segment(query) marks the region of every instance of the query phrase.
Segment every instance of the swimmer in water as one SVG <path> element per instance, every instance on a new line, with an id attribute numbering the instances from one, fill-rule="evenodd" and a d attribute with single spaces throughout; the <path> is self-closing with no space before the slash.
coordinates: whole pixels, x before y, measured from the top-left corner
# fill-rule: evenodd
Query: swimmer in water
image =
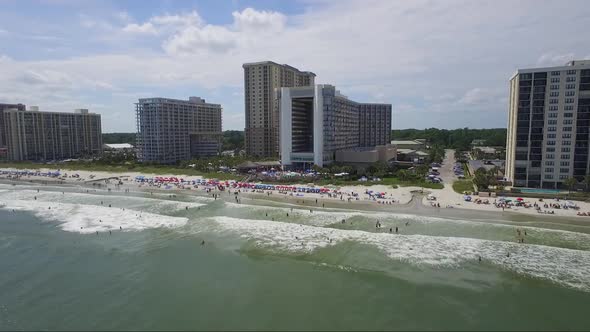
<path id="1" fill-rule="evenodd" d="M 201 245 L 205 245 L 205 240 L 202 240 Z"/>

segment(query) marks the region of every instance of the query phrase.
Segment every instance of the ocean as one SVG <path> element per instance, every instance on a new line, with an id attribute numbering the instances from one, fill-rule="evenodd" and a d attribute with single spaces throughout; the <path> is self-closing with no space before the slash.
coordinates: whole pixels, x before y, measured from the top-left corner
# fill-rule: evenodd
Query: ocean
<path id="1" fill-rule="evenodd" d="M 31 184 L 4 184 L 0 187 L 0 330 L 126 330 L 131 329 L 172 330 L 226 330 L 230 329 L 291 330 L 588 330 L 590 323 L 587 306 L 590 300 L 590 221 L 559 222 L 551 218 L 470 211 L 443 211 L 419 207 L 390 212 L 353 210 L 336 207 L 300 206 L 289 202 L 242 198 L 241 204 L 225 192 L 217 199 L 202 195 L 113 191 Z M 524 243 L 518 243 L 516 229 L 527 232 Z"/>

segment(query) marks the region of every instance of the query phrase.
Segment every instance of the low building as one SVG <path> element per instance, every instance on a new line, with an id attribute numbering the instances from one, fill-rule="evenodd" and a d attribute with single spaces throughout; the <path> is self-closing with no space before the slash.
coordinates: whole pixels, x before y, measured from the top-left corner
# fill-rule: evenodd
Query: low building
<path id="1" fill-rule="evenodd" d="M 362 147 L 351 149 L 336 151 L 335 162 L 356 166 L 357 165 L 366 165 L 380 161 L 385 162 L 395 161 L 396 157 L 396 147 L 391 145 L 380 145 L 382 146 L 370 147 Z"/>
<path id="2" fill-rule="evenodd" d="M 422 139 L 417 139 L 415 140 L 393 140 L 389 143 L 393 145 L 394 145 L 399 149 L 409 149 L 418 151 L 419 150 L 424 150 L 427 148 L 426 144 L 426 140 Z"/>
<path id="3" fill-rule="evenodd" d="M 45 161 L 89 157 L 100 155 L 102 151 L 101 117 L 99 114 L 91 113 L 86 109 L 76 109 L 74 113 L 58 112 L 41 112 L 38 107 L 33 106 L 27 110 L 15 108 L 2 111 L 3 115 L 3 129 L 7 152 L 7 159 L 14 161 Z"/>
<path id="4" fill-rule="evenodd" d="M 481 168 L 485 169 L 487 171 L 491 170 L 495 168 L 498 170 L 496 175 L 498 179 L 502 179 L 504 177 L 505 165 L 505 160 L 501 160 L 495 159 L 497 160 L 468 160 L 468 169 L 471 174 L 475 174 L 475 171 Z"/>
<path id="5" fill-rule="evenodd" d="M 133 145 L 126 143 L 120 143 L 116 144 L 104 144 L 103 146 L 103 150 L 105 153 L 118 154 L 135 154 L 135 148 Z"/>
<path id="6" fill-rule="evenodd" d="M 416 164 L 423 164 L 428 156 L 428 153 L 411 149 L 403 148 L 397 148 L 397 158 L 396 158 L 398 162 L 402 162 Z"/>
<path id="7" fill-rule="evenodd" d="M 391 128 L 391 104 L 378 104 L 360 103 L 350 100 L 331 85 L 318 85 L 306 87 L 281 88 L 279 94 L 279 105 L 281 117 L 280 128 L 280 148 L 281 164 L 298 169 L 306 169 L 313 165 L 323 167 L 336 161 L 336 155 L 338 151 L 351 151 L 343 155 L 353 156 L 355 149 L 364 148 L 373 149 L 377 146 L 384 145 L 390 142 Z"/>

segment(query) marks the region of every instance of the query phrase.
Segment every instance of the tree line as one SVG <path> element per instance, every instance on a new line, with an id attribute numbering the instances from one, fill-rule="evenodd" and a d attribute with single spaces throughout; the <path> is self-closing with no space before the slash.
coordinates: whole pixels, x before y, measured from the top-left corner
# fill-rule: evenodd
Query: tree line
<path id="1" fill-rule="evenodd" d="M 506 143 L 506 138 L 507 128 L 481 129 L 475 129 L 465 128 L 448 130 L 450 129 L 427 128 L 429 129 L 398 129 L 392 130 L 392 138 L 396 140 L 403 140 L 426 139 L 430 146 L 437 145 L 443 148 L 448 148 L 464 150 L 468 150 L 473 140 L 481 139 L 485 139 L 485 145 L 492 146 L 500 146 L 505 147 Z"/>

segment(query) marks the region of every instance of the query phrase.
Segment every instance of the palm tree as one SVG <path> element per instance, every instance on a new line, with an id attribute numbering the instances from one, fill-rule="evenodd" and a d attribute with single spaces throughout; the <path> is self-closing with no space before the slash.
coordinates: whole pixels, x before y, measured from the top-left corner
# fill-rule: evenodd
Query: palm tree
<path id="1" fill-rule="evenodd" d="M 582 181 L 584 184 L 586 188 L 586 191 L 589 191 L 590 185 L 590 174 L 586 174 L 588 175 L 584 176 L 583 181 Z"/>
<path id="2" fill-rule="evenodd" d="M 563 183 L 568 187 L 568 190 L 570 194 L 572 189 L 577 183 L 577 180 L 575 178 L 571 177 L 565 179 Z"/>

